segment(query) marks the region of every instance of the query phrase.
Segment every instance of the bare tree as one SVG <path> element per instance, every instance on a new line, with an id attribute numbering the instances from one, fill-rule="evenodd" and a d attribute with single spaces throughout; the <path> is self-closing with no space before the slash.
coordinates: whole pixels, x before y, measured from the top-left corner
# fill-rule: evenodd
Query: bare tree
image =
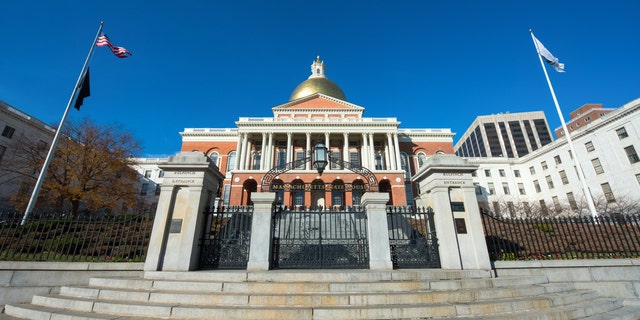
<path id="1" fill-rule="evenodd" d="M 37 206 L 41 207 L 45 206 L 60 209 L 66 204 L 71 208 L 71 212 L 75 217 L 81 208 L 88 210 L 105 210 L 118 211 L 123 206 L 130 207 L 135 204 L 138 196 L 135 187 L 137 180 L 136 172 L 128 165 L 133 164 L 130 159 L 136 156 L 140 149 L 139 143 L 127 132 L 118 127 L 99 125 L 86 119 L 78 123 L 69 121 L 65 126 L 42 184 Z M 0 183 L 3 178 L 14 183 L 19 183 L 23 186 L 12 198 L 16 208 L 25 208 L 31 194 L 24 189 L 32 190 L 46 155 L 46 147 L 40 142 L 33 142 L 27 137 L 15 141 L 14 152 L 9 163 L 0 174 Z"/>

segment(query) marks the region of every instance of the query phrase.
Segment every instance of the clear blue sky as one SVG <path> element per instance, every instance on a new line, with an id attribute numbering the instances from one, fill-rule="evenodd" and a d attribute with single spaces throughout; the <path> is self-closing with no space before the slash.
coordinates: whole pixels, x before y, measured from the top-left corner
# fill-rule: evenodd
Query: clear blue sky
<path id="1" fill-rule="evenodd" d="M 86 99 L 81 111 L 71 110 L 70 119 L 89 118 L 100 123 L 121 125 L 132 132 L 144 147 L 143 157 L 168 156 L 180 151 L 180 130 L 192 127 L 232 128 L 240 116 L 271 117 L 271 108 L 286 102 L 293 89 L 310 75 L 310 65 L 318 54 L 326 64 L 326 75 L 343 89 L 349 102 L 365 107 L 365 117 L 397 117 L 403 128 L 452 128 L 455 143 L 477 115 L 544 110 L 552 130 L 561 125 L 529 33 L 530 27 L 545 46 L 566 65 L 566 74 L 548 69 L 564 115 L 585 103 L 601 103 L 608 108 L 616 108 L 640 96 L 640 1 L 415 1 L 122 1 L 49 1 L 7 0 L 0 2 L 0 37 L 3 46 L 0 55 L 0 99 L 49 124 L 59 122 L 101 20 L 105 22 L 104 30 L 115 45 L 125 46 L 134 56 L 118 60 L 107 48 L 97 48 L 91 62 L 91 97 Z"/>

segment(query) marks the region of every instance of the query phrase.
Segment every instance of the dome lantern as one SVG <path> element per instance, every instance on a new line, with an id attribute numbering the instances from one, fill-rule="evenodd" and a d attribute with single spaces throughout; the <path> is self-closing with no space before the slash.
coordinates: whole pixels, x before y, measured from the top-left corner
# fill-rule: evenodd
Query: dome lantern
<path id="1" fill-rule="evenodd" d="M 346 101 L 346 97 L 341 88 L 325 76 L 325 67 L 323 62 L 318 55 L 317 58 L 311 65 L 311 74 L 308 79 L 299 84 L 294 90 L 291 95 L 289 101 L 291 101 L 308 96 L 312 94 L 319 93 Z"/>

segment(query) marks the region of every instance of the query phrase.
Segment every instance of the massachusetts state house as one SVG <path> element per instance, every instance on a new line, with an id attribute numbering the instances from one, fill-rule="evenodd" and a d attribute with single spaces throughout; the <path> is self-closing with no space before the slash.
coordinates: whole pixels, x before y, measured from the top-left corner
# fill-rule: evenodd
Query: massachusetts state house
<path id="1" fill-rule="evenodd" d="M 272 107 L 273 117 L 240 117 L 235 128 L 187 128 L 181 133 L 182 143 L 181 151 L 197 151 L 206 153 L 225 177 L 218 195 L 224 206 L 250 205 L 253 192 L 269 191 L 276 193 L 279 204 L 297 208 L 343 208 L 351 206 L 359 206 L 362 195 L 367 191 L 386 192 L 390 195 L 389 205 L 412 205 L 417 192 L 411 178 L 431 155 L 438 153 L 454 154 L 451 129 L 400 129 L 401 122 L 394 117 L 382 118 L 364 118 L 364 107 L 349 102 L 341 88 L 325 76 L 325 66 L 319 57 L 311 64 L 311 75 L 294 89 L 288 102 Z M 323 150 L 326 158 L 318 158 L 314 152 Z M 317 168 L 322 161 L 325 165 L 324 170 Z"/>

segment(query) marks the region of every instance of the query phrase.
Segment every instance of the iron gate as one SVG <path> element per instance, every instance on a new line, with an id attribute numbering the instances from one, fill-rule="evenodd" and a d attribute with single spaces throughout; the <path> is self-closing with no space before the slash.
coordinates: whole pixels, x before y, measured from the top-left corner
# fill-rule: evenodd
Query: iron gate
<path id="1" fill-rule="evenodd" d="M 394 268 L 439 268 L 440 264 L 437 241 L 433 219 L 434 215 L 431 208 L 423 209 L 418 209 L 411 207 L 387 207 L 387 216 L 391 257 Z"/>
<path id="2" fill-rule="evenodd" d="M 281 269 L 293 268 L 304 269 L 324 268 L 345 269 L 368 268 L 369 262 L 366 215 L 363 209 L 353 209 L 336 211 L 326 210 L 302 210 L 298 211 L 285 208 L 278 208 L 274 211 L 273 224 L 273 237 L 272 268 Z"/>
<path id="3" fill-rule="evenodd" d="M 203 235 L 200 242 L 201 250 L 199 264 L 199 269 L 207 270 L 214 269 L 246 269 L 249 255 L 250 242 L 253 207 L 247 206 L 238 206 L 234 207 L 222 208 L 216 211 L 208 211 L 204 213 L 206 216 Z"/>

